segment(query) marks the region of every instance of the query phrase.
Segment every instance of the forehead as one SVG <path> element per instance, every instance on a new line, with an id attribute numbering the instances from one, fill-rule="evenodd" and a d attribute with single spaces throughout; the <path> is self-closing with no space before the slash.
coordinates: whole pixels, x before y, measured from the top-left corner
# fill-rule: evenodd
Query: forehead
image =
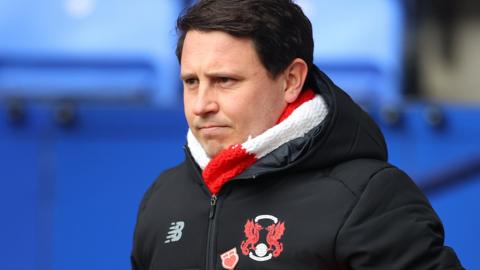
<path id="1" fill-rule="evenodd" d="M 227 33 L 219 31 L 212 31 L 208 32 L 192 30 L 187 32 L 183 45 L 181 61 L 181 65 L 182 69 L 194 67 L 201 65 L 207 67 L 221 67 L 225 66 L 238 67 L 248 66 L 251 68 L 261 64 L 251 39 L 235 37 Z"/>

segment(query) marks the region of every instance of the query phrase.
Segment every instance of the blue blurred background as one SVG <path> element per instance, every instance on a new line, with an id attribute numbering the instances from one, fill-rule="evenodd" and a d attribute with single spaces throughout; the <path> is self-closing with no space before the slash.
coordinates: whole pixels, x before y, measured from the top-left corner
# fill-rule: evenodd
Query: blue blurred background
<path id="1" fill-rule="evenodd" d="M 143 193 L 162 170 L 181 162 L 187 127 L 183 116 L 179 68 L 174 53 L 176 39 L 175 22 L 178 15 L 190 1 L 170 0 L 0 0 L 0 270 L 130 269 L 129 258 L 137 207 Z M 467 269 L 480 269 L 477 245 L 480 240 L 480 94 L 480 77 L 477 70 L 480 63 L 480 10 L 478 1 L 420 0 L 297 0 L 314 24 L 315 62 L 369 112 L 380 125 L 388 142 L 391 162 L 406 171 L 426 193 L 445 225 L 446 243 L 454 248 Z"/>

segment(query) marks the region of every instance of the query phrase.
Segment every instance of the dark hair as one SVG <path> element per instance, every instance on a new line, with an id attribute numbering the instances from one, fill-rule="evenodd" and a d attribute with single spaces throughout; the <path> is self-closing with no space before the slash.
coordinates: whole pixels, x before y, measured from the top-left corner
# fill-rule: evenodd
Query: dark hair
<path id="1" fill-rule="evenodd" d="M 177 30 L 179 34 L 176 51 L 177 58 L 180 62 L 185 37 L 187 32 L 191 30 L 208 31 L 222 31 L 237 37 L 250 38 L 253 42 L 256 51 L 262 63 L 272 76 L 275 77 L 287 68 L 296 57 L 305 60 L 310 70 L 313 59 L 313 48 L 312 25 L 300 7 L 291 0 L 201 0 L 183 12 L 177 21 Z"/>

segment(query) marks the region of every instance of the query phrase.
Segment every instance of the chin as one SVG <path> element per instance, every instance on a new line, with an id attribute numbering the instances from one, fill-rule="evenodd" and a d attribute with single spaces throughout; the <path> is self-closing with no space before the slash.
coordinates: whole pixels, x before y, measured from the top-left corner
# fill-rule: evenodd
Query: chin
<path id="1" fill-rule="evenodd" d="M 235 142 L 229 142 L 214 140 L 205 140 L 207 141 L 200 142 L 204 150 L 208 157 L 213 158 L 216 156 L 223 150 L 234 144 L 239 144 L 240 143 Z"/>
<path id="2" fill-rule="evenodd" d="M 213 158 L 219 154 L 224 148 L 222 145 L 204 145 L 203 147 L 208 157 Z"/>

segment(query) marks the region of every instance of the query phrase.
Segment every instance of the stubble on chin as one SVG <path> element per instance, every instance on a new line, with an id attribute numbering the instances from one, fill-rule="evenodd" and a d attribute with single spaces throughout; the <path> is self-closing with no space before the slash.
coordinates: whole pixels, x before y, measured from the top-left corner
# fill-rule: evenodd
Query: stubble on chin
<path id="1" fill-rule="evenodd" d="M 217 142 L 201 142 L 201 144 L 204 150 L 209 158 L 213 158 L 219 154 L 224 148 L 224 147 L 221 143 Z"/>

